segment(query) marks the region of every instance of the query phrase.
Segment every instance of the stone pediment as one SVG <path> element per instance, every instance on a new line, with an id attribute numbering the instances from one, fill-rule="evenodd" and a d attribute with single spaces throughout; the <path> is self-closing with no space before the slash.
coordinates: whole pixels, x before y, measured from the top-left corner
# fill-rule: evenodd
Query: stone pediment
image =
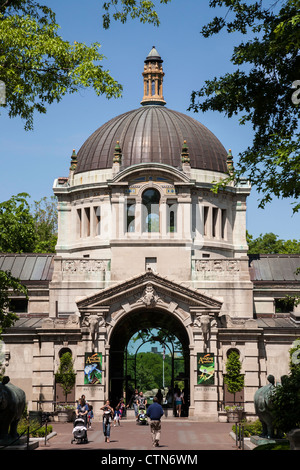
<path id="1" fill-rule="evenodd" d="M 166 308 L 166 305 L 185 305 L 191 312 L 196 311 L 201 312 L 218 313 L 222 305 L 221 301 L 206 295 L 195 289 L 188 287 L 155 273 L 151 270 L 142 274 L 102 290 L 97 293 L 83 299 L 77 301 L 77 305 L 80 312 L 108 310 L 113 305 L 119 305 L 126 309 L 126 305 L 135 305 L 135 308 L 157 308 L 161 307 Z"/>

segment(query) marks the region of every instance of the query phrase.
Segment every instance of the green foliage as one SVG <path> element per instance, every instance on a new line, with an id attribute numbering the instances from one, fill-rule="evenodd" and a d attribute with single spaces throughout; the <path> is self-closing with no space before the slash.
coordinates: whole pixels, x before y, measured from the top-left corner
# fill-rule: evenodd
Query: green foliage
<path id="1" fill-rule="evenodd" d="M 299 338 L 294 341 L 292 346 L 289 352 L 290 354 L 290 371 L 295 371 L 300 369 L 300 338 Z"/>
<path id="2" fill-rule="evenodd" d="M 260 236 L 254 239 L 247 231 L 248 254 L 300 254 L 300 241 L 295 239 L 291 240 L 286 240 L 278 239 L 278 236 L 272 233 L 260 234 Z"/>
<path id="3" fill-rule="evenodd" d="M 276 450 L 274 451 L 278 450 L 282 451 L 283 450 L 290 450 L 290 444 L 289 442 L 286 442 L 282 443 L 273 443 L 260 445 L 254 448 L 253 450 L 257 451 Z"/>
<path id="4" fill-rule="evenodd" d="M 126 364 L 124 364 L 124 372 L 131 377 L 133 386 L 135 386 L 135 377 L 137 382 L 137 387 L 144 391 L 163 387 L 163 357 L 161 353 L 145 352 L 137 352 L 137 354 L 127 354 L 127 371 L 125 370 Z M 156 329 L 152 328 L 140 330 L 131 340 L 133 346 L 138 341 L 145 343 L 153 344 L 160 343 L 162 346 L 165 345 L 164 376 L 164 382 L 166 387 L 171 386 L 172 380 L 172 360 L 168 346 L 171 342 L 176 352 L 176 357 L 174 361 L 174 374 L 175 380 L 184 370 L 184 365 L 182 345 L 176 336 L 161 328 Z M 184 386 L 180 382 L 179 387 Z"/>
<path id="5" fill-rule="evenodd" d="M 281 378 L 281 385 L 278 385 L 275 389 L 273 399 L 273 410 L 275 426 L 282 432 L 286 433 L 296 428 L 300 427 L 300 367 L 294 367 L 290 374 Z"/>
<path id="6" fill-rule="evenodd" d="M 34 201 L 33 208 L 27 200 L 31 197 L 26 193 L 20 193 L 16 196 L 13 196 L 7 201 L 0 203 L 0 251 L 11 253 L 26 253 L 30 252 L 41 253 L 54 253 L 57 239 L 57 206 L 55 197 L 51 197 L 50 200 L 45 197 L 38 201 Z"/>
<path id="7" fill-rule="evenodd" d="M 287 433 L 293 429 L 300 427 L 300 366 L 299 362 L 300 356 L 300 339 L 296 339 L 293 343 L 292 347 L 290 349 L 290 371 L 289 375 L 281 377 L 281 384 L 276 387 L 273 393 L 273 406 L 274 424 L 282 433 Z"/>
<path id="8" fill-rule="evenodd" d="M 60 384 L 65 394 L 66 403 L 67 401 L 67 396 L 72 390 L 75 384 L 76 380 L 76 374 L 73 368 L 73 361 L 72 356 L 70 352 L 67 352 L 61 355 L 60 361 L 60 365 L 58 371 L 55 375 L 56 382 Z"/>
<path id="9" fill-rule="evenodd" d="M 39 421 L 29 420 L 27 418 L 23 418 L 19 421 L 17 431 L 19 435 L 26 435 L 29 427 L 29 433 L 31 437 L 45 437 L 46 432 L 46 428 L 44 424 L 41 428 Z M 47 435 L 51 433 L 53 429 L 51 425 L 47 424 Z"/>
<path id="10" fill-rule="evenodd" d="M 224 384 L 226 382 L 229 393 L 235 394 L 243 389 L 244 385 L 244 375 L 241 374 L 241 364 L 238 352 L 233 350 L 228 356 L 226 364 L 226 374 L 224 377 Z"/>
<path id="11" fill-rule="evenodd" d="M 111 16 L 110 11 L 112 8 L 113 12 L 112 17 L 113 19 L 122 23 L 126 23 L 128 16 L 132 19 L 139 19 L 140 23 L 145 23 L 152 24 L 157 27 L 160 23 L 157 13 L 154 9 L 155 5 L 152 1 L 146 0 L 111 0 L 107 2 L 103 2 L 103 8 L 105 12 L 103 15 L 103 27 L 108 30 L 111 20 Z M 166 4 L 172 0 L 160 0 L 159 3 Z"/>
<path id="12" fill-rule="evenodd" d="M 300 194 L 300 162 L 299 158 L 300 140 L 299 127 L 300 106 L 292 100 L 293 91 L 292 86 L 299 78 L 300 63 L 299 48 L 300 41 L 299 18 L 300 0 L 287 0 L 266 6 L 264 2 L 244 2 L 240 0 L 210 0 L 210 7 L 227 7 L 227 14 L 215 18 L 207 25 L 202 28 L 201 34 L 207 38 L 226 29 L 228 33 L 244 35 L 247 39 L 234 48 L 231 60 L 235 70 L 218 78 L 207 80 L 199 91 L 192 91 L 190 109 L 196 112 L 212 110 L 223 113 L 230 118 L 235 115 L 239 116 L 241 125 L 248 123 L 253 127 L 254 135 L 252 144 L 241 153 L 234 172 L 227 181 L 236 180 L 245 175 L 263 196 L 260 204 L 261 208 L 274 197 L 293 198 L 297 199 Z M 299 210 L 300 204 L 296 204 L 294 211 Z"/>
<path id="13" fill-rule="evenodd" d="M 54 253 L 57 240 L 57 202 L 56 197 L 52 196 L 49 200 L 45 197 L 38 201 L 34 201 L 33 217 L 35 226 L 36 242 L 34 249 L 34 253 Z"/>
<path id="14" fill-rule="evenodd" d="M 104 95 L 108 98 L 121 96 L 122 87 L 111 76 L 108 70 L 104 70 L 102 64 L 104 57 L 100 52 L 100 43 L 94 43 L 89 46 L 75 41 L 71 44 L 63 39 L 58 33 L 59 26 L 56 22 L 54 12 L 46 6 L 41 5 L 33 0 L 12 0 L 8 1 L 0 0 L 0 78 L 6 85 L 6 106 L 10 117 L 20 116 L 25 122 L 25 130 L 33 130 L 33 118 L 35 112 L 46 113 L 46 106 L 54 102 L 59 102 L 64 95 L 77 92 L 83 88 L 92 88 L 97 95 Z"/>
<path id="15" fill-rule="evenodd" d="M 163 359 L 161 354 L 157 354 L 150 352 L 141 352 L 136 355 L 136 361 L 135 359 L 135 355 L 128 355 L 127 360 L 127 373 L 131 378 L 134 385 L 134 380 L 136 376 L 136 385 L 139 390 L 145 391 L 163 387 Z M 164 363 L 164 370 L 165 386 L 170 386 L 172 379 L 172 360 L 170 356 L 166 355 Z M 176 359 L 174 362 L 174 375 L 175 379 L 181 372 L 184 372 L 184 365 L 182 360 Z"/>
<path id="16" fill-rule="evenodd" d="M 34 249 L 36 238 L 34 221 L 30 211 L 30 207 L 27 199 L 29 195 L 25 193 L 21 193 L 16 196 L 13 196 L 7 201 L 0 203 L 0 252 L 12 252 L 17 253 L 28 252 L 32 252 Z"/>
<path id="17" fill-rule="evenodd" d="M 242 423 L 244 430 L 244 437 L 249 437 L 253 435 L 261 435 L 262 433 L 262 424 L 260 420 L 258 419 L 252 422 L 243 421 Z M 235 423 L 232 427 L 232 430 L 235 434 L 236 430 L 236 425 Z"/>
<path id="18" fill-rule="evenodd" d="M 11 293 L 25 295 L 27 298 L 27 288 L 23 285 L 22 285 L 18 279 L 12 276 L 10 272 L 0 271 L 0 336 L 3 329 L 11 327 L 18 318 L 16 314 L 10 311 L 10 297 Z"/>

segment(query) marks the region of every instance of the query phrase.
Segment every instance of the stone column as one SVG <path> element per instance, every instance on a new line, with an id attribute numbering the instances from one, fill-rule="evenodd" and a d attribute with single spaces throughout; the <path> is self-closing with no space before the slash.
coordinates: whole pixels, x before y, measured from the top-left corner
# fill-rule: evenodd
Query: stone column
<path id="1" fill-rule="evenodd" d="M 189 345 L 190 353 L 190 399 L 189 416 L 194 418 L 195 414 L 195 392 L 194 394 L 195 387 L 197 383 L 197 358 L 195 353 L 195 349 L 193 345 Z"/>

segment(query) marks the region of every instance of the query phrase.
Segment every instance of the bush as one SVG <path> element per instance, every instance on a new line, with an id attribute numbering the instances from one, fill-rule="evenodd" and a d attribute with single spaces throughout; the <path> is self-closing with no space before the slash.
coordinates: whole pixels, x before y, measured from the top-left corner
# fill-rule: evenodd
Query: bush
<path id="1" fill-rule="evenodd" d="M 275 421 L 275 426 L 282 431 L 280 432 L 286 433 L 295 428 L 300 428 L 300 369 L 294 368 L 289 376 L 285 376 L 281 378 L 282 382 L 281 384 L 275 388 L 273 399 L 273 410 Z"/>
<path id="2" fill-rule="evenodd" d="M 266 444 L 255 447 L 253 450 L 290 450 L 290 444 L 288 443 L 268 443 L 270 444 Z"/>
<path id="3" fill-rule="evenodd" d="M 244 437 L 249 437 L 255 435 L 260 435 L 262 432 L 262 425 L 259 419 L 255 421 L 251 422 L 242 422 L 244 429 Z M 232 429 L 234 432 L 235 434 L 236 430 L 236 425 L 233 425 Z"/>
<path id="4" fill-rule="evenodd" d="M 244 375 L 240 373 L 241 371 L 241 363 L 239 357 L 239 353 L 233 349 L 229 354 L 227 359 L 226 366 L 226 373 L 224 376 L 224 382 L 227 386 L 228 392 L 234 394 L 234 403 L 235 401 L 235 394 L 241 391 L 244 387 Z"/>
<path id="5" fill-rule="evenodd" d="M 19 435 L 26 435 L 27 433 L 28 427 L 29 425 L 29 433 L 31 437 L 45 437 L 46 430 L 45 425 L 41 427 L 38 421 L 33 420 L 29 422 L 29 420 L 25 418 L 22 418 L 19 423 L 17 431 Z M 47 425 L 47 435 L 51 433 L 52 431 L 52 426 L 48 424 Z"/>

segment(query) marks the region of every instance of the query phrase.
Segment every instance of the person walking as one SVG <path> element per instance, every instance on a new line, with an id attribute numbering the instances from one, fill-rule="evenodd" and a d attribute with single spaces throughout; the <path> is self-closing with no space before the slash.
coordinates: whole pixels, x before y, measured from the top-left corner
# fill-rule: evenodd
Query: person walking
<path id="1" fill-rule="evenodd" d="M 85 423 L 85 427 L 87 424 L 87 416 L 89 409 L 88 411 L 88 406 L 83 398 L 80 398 L 79 401 L 78 405 L 76 409 L 76 417 L 80 417 L 79 416 L 83 418 Z"/>
<path id="2" fill-rule="evenodd" d="M 89 405 L 88 404 L 88 408 L 89 410 L 87 416 L 87 420 L 88 428 L 91 428 L 92 422 L 93 416 L 94 418 L 93 410 L 93 406 Z"/>
<path id="3" fill-rule="evenodd" d="M 162 404 L 163 396 L 162 391 L 161 393 L 161 389 L 158 389 L 158 391 L 156 395 L 157 399 L 158 399 L 158 403 L 161 404 Z"/>
<path id="4" fill-rule="evenodd" d="M 125 407 L 124 400 L 125 399 L 121 398 L 118 404 L 115 409 L 114 420 L 115 424 L 113 425 L 115 426 L 118 424 L 120 427 L 120 421 L 123 414 L 124 409 Z"/>
<path id="5" fill-rule="evenodd" d="M 148 407 L 147 411 L 147 415 L 150 419 L 150 428 L 152 439 L 153 448 L 159 446 L 159 442 L 161 433 L 161 416 L 162 418 L 164 412 L 162 407 L 158 402 L 157 397 L 153 397 L 153 403 Z"/>
<path id="6" fill-rule="evenodd" d="M 127 406 L 127 408 L 133 405 L 135 414 L 135 417 L 137 420 L 138 416 L 138 406 L 137 402 L 139 395 L 139 393 L 137 389 L 135 389 L 135 391 L 132 396 Z"/>
<path id="7" fill-rule="evenodd" d="M 110 436 L 110 431 L 112 418 L 114 414 L 114 410 L 113 409 L 110 405 L 110 401 L 106 399 L 105 405 L 99 409 L 103 411 L 103 433 L 105 437 L 105 442 L 109 442 Z"/>
<path id="8" fill-rule="evenodd" d="M 181 410 L 182 406 L 184 403 L 184 398 L 183 394 L 179 388 L 178 387 L 175 389 L 174 398 L 175 402 L 176 412 L 175 416 L 177 416 L 181 417 Z"/>
<path id="9" fill-rule="evenodd" d="M 139 421 L 140 413 L 144 414 L 143 413 L 143 411 L 146 410 L 147 401 L 146 396 L 145 398 L 142 391 L 141 391 L 138 396 L 137 401 L 137 406 L 138 410 L 137 421 L 136 419 L 137 423 Z"/>

